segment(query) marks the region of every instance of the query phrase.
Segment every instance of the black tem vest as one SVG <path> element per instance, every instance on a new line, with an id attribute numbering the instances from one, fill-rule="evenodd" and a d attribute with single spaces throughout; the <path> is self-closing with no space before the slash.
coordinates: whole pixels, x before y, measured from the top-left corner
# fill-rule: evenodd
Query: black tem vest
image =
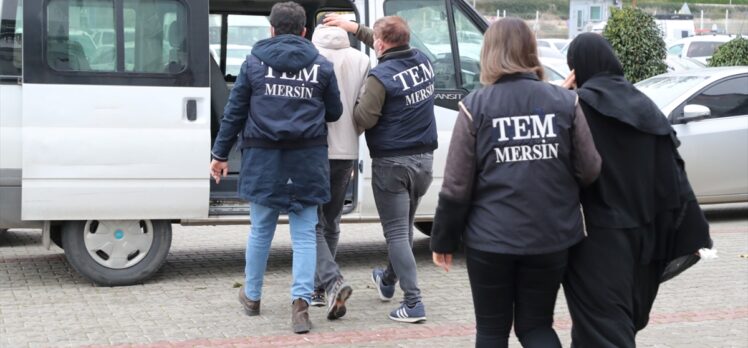
<path id="1" fill-rule="evenodd" d="M 472 117 L 476 132 L 476 162 L 477 174 L 473 194 L 473 202 L 464 239 L 468 247 L 489 252 L 511 254 L 540 254 L 560 251 L 576 243 L 583 238 L 583 228 L 579 200 L 579 187 L 575 179 L 571 160 L 572 142 L 572 128 L 575 112 L 576 95 L 570 91 L 538 80 L 534 74 L 516 74 L 503 77 L 495 84 L 469 94 L 462 103 Z"/>
<path id="2" fill-rule="evenodd" d="M 431 63 L 428 58 L 416 49 L 388 54 L 386 59 L 380 60 L 379 64 L 371 70 L 370 75 L 376 77 L 382 84 L 386 91 L 385 103 L 382 109 L 382 114 L 377 124 L 365 133 L 368 147 L 372 158 L 408 155 L 431 152 L 437 148 L 437 131 L 434 113 L 434 71 Z"/>

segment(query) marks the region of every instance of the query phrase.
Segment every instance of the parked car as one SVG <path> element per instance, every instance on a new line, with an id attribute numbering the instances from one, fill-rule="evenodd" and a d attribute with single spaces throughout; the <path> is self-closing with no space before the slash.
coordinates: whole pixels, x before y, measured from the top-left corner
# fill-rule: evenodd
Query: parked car
<path id="1" fill-rule="evenodd" d="M 537 43 L 538 47 L 542 47 L 547 48 L 554 49 L 560 52 L 570 41 L 569 39 L 537 39 Z"/>
<path id="2" fill-rule="evenodd" d="M 565 60 L 566 56 L 561 53 L 558 50 L 544 47 L 538 47 L 538 53 L 540 58 L 546 58 L 561 59 Z"/>
<path id="3" fill-rule="evenodd" d="M 735 38 L 734 36 L 724 35 L 706 35 L 704 36 L 694 36 L 674 41 L 667 46 L 667 53 L 674 56 L 692 58 L 697 60 L 703 64 L 707 64 L 708 60 L 721 45 Z"/>
<path id="4" fill-rule="evenodd" d="M 681 144 L 679 151 L 685 162 L 690 181 L 699 201 L 703 203 L 719 203 L 748 201 L 748 67 L 731 67 L 727 68 L 709 68 L 670 73 L 659 75 L 637 83 L 636 87 L 652 99 L 668 118 L 676 131 Z"/>
<path id="5" fill-rule="evenodd" d="M 229 44 L 226 47 L 226 68 L 225 75 L 230 75 L 235 77 L 239 74 L 241 66 L 245 60 L 247 55 L 251 54 L 252 46 Z M 210 44 L 210 49 L 211 55 L 218 61 L 220 61 L 221 48 L 221 44 Z"/>
<path id="6" fill-rule="evenodd" d="M 665 61 L 667 66 L 668 72 L 675 72 L 689 70 L 698 69 L 702 69 L 706 66 L 703 63 L 693 58 L 684 57 L 680 57 L 673 55 L 667 55 Z"/>
<path id="7" fill-rule="evenodd" d="M 566 59 L 550 58 L 541 56 L 540 61 L 544 69 L 546 77 L 549 82 L 557 84 L 561 84 L 566 78 L 570 73 Z"/>

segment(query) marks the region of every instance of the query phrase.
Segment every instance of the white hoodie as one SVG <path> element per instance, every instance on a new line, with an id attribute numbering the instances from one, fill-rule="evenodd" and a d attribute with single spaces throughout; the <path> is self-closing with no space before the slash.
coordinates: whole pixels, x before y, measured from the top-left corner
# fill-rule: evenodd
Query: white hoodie
<path id="1" fill-rule="evenodd" d="M 320 54 L 333 63 L 343 107 L 342 115 L 337 122 L 327 123 L 328 131 L 328 151 L 330 160 L 354 160 L 358 158 L 358 134 L 352 114 L 355 105 L 369 72 L 370 64 L 368 56 L 350 46 L 348 35 L 344 30 L 337 27 L 318 26 L 313 34 L 312 42 L 318 49 Z"/>

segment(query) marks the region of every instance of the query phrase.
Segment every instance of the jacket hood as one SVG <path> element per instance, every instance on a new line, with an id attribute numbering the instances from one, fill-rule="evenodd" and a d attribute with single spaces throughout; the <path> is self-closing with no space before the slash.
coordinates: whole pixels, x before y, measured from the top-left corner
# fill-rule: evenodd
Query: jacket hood
<path id="1" fill-rule="evenodd" d="M 351 47 L 347 32 L 338 27 L 328 26 L 318 26 L 315 30 L 312 39 L 312 43 L 317 47 L 329 49 L 342 49 Z"/>
<path id="2" fill-rule="evenodd" d="M 296 72 L 310 65 L 315 60 L 318 55 L 318 51 L 311 42 L 300 36 L 287 34 L 288 35 L 280 35 L 257 42 L 253 48 L 251 54 L 274 69 L 283 72 Z"/>

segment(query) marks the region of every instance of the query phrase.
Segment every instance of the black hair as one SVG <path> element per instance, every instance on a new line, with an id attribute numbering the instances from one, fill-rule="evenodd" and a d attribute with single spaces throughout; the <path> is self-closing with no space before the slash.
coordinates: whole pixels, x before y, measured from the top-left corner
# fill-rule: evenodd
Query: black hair
<path id="1" fill-rule="evenodd" d="M 300 35 L 305 27 L 306 21 L 306 14 L 304 9 L 298 4 L 289 0 L 288 2 L 277 3 L 272 7 L 269 19 L 270 23 L 274 29 L 275 35 L 291 34 Z"/>

